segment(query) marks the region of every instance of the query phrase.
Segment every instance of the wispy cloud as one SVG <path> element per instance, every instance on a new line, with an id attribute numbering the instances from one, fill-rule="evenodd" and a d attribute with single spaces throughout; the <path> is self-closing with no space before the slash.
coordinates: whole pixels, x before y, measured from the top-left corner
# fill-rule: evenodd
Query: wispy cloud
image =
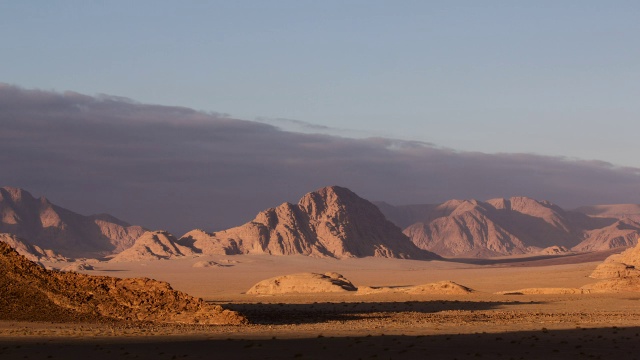
<path id="1" fill-rule="evenodd" d="M 336 184 L 348 187 L 365 198 L 399 204 L 437 202 L 452 198 L 486 198 L 523 195 L 550 200 L 567 207 L 599 203 L 640 202 L 640 169 L 616 167 L 610 163 L 526 154 L 487 154 L 438 148 L 431 144 L 380 138 L 354 138 L 284 131 L 271 124 L 232 119 L 224 115 L 199 112 L 188 108 L 141 104 L 125 98 L 30 90 L 8 85 L 0 85 L 0 184 L 23 187 L 38 195 L 45 195 L 63 206 L 86 213 L 109 212 L 128 221 L 154 228 L 167 228 L 179 233 L 194 228 L 219 229 L 250 220 L 256 212 L 284 201 L 295 201 L 303 194 L 323 186 Z"/>

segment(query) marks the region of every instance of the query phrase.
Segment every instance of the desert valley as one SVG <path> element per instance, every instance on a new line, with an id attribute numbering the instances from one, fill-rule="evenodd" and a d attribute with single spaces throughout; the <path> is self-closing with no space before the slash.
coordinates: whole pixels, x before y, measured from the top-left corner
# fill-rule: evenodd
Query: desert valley
<path id="1" fill-rule="evenodd" d="M 212 233 L 196 229 L 179 236 L 163 230 L 145 229 L 105 214 L 85 216 L 63 208 L 20 188 L 0 187 L 0 273 L 0 354 L 3 359 L 34 358 L 246 358 L 432 358 L 436 359 L 493 358 L 629 358 L 640 337 L 640 247 L 636 247 L 640 231 L 640 204 L 601 205 L 565 210 L 548 201 L 521 197 L 487 200 L 452 200 L 439 204 L 397 206 L 371 202 L 342 187 L 330 186 L 305 194 L 297 204 L 287 203 L 259 212 L 253 220 L 240 226 Z"/>

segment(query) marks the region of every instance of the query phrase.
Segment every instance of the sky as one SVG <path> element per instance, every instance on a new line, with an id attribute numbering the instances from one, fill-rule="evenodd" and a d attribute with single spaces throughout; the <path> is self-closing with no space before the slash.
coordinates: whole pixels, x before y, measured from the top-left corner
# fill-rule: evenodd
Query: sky
<path id="1" fill-rule="evenodd" d="M 320 131 L 350 137 L 382 137 L 426 142 L 457 150 L 491 153 L 528 153 L 604 161 L 623 166 L 640 167 L 640 158 L 634 148 L 639 126 L 640 99 L 640 4 L 636 1 L 383 1 L 369 0 L 327 1 L 159 1 L 10 1 L 0 0 L 0 45 L 2 49 L 1 82 L 31 88 L 128 97 L 144 103 L 182 106 L 248 120 L 257 120 L 297 131 Z"/>
<path id="2" fill-rule="evenodd" d="M 640 109 L 640 3 L 633 1 L 279 1 L 0 1 L 0 186 L 17 186 L 82 214 L 110 213 L 129 222 L 181 234 L 193 228 L 217 230 L 247 222 L 260 210 L 298 199 L 306 193 L 327 185 L 344 185 L 367 199 L 399 204 L 434 203 L 453 199 L 525 196 L 548 200 L 567 208 L 603 203 L 640 203 L 640 158 L 636 149 Z"/>

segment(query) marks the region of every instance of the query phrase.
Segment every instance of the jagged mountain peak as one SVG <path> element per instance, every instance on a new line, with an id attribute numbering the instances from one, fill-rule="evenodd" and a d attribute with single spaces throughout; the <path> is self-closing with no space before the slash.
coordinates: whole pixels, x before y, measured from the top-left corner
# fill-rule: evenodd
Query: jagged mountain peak
<path id="1" fill-rule="evenodd" d="M 296 205 L 288 203 L 260 212 L 255 219 L 245 225 L 211 234 L 206 240 L 201 234 L 182 238 L 190 241 L 205 253 L 264 253 L 276 255 L 289 255 L 298 254 L 321 257 L 333 257 L 337 258 L 371 256 L 410 258 L 427 258 L 434 255 L 416 248 L 399 228 L 387 220 L 377 207 L 346 188 L 335 186 L 330 186 L 305 194 Z"/>
<path id="2" fill-rule="evenodd" d="M 25 200 L 30 200 L 32 201 L 36 199 L 27 191 L 23 189 L 15 187 L 8 186 L 0 187 L 0 199 L 10 200 L 14 202 L 19 202 Z"/>
<path id="3" fill-rule="evenodd" d="M 306 194 L 302 197 L 298 203 L 299 207 L 312 217 L 316 217 L 325 212 L 338 210 L 348 205 L 360 202 L 363 200 L 349 189 L 337 186 L 328 186 Z"/>

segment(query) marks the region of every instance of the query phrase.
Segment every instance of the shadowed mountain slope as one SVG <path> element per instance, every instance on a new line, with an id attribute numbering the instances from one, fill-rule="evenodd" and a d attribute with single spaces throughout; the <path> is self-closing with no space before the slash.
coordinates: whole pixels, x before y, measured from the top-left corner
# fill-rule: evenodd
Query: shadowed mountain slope
<path id="1" fill-rule="evenodd" d="M 419 247 L 436 253 L 441 256 L 458 257 L 485 257 L 531 253 L 546 248 L 556 246 L 571 248 L 575 251 L 596 251 L 635 244 L 637 238 L 640 233 L 640 224 L 629 219 L 619 220 L 613 217 L 594 217 L 578 211 L 566 211 L 551 202 L 537 200 L 525 197 L 513 197 L 508 199 L 494 199 L 483 202 L 475 200 L 452 200 L 436 205 L 415 205 L 394 207 L 384 203 L 380 208 L 399 223 L 406 224 L 413 220 L 420 214 L 423 218 L 403 228 L 404 232 Z"/>
<path id="2" fill-rule="evenodd" d="M 98 257 L 119 252 L 131 246 L 134 242 L 145 230 L 139 226 L 133 226 L 106 214 L 88 216 L 84 216 L 60 207 L 53 204 L 43 197 L 36 199 L 28 192 L 22 189 L 3 186 L 0 190 L 0 232 L 13 234 L 25 240 L 31 245 L 38 246 L 43 249 L 50 249 L 69 257 Z"/>

